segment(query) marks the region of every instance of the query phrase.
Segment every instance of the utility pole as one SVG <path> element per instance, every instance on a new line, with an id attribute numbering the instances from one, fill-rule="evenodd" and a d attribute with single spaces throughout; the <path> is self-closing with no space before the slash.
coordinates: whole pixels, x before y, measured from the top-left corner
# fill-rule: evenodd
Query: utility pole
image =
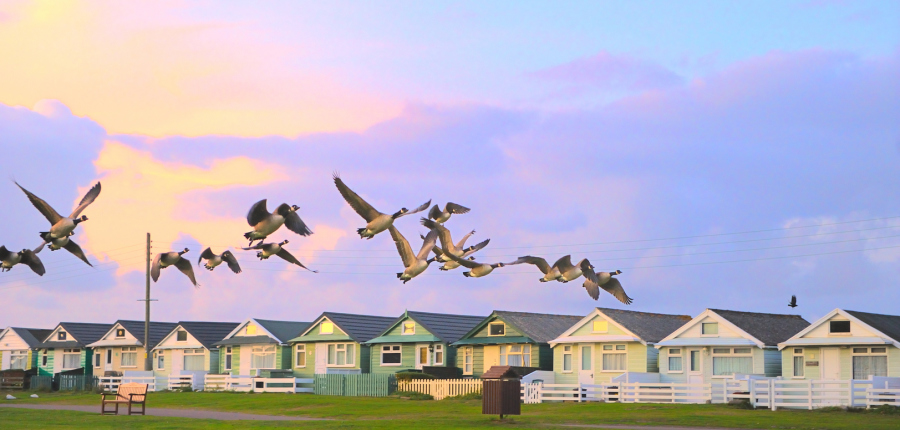
<path id="1" fill-rule="evenodd" d="M 151 237 L 149 232 L 147 233 L 146 252 L 146 284 L 145 307 L 144 347 L 145 351 L 145 356 L 144 371 L 152 371 L 152 358 L 150 352 L 149 330 L 150 322 L 150 303 L 151 299 L 150 294 L 150 288 L 151 250 Z"/>

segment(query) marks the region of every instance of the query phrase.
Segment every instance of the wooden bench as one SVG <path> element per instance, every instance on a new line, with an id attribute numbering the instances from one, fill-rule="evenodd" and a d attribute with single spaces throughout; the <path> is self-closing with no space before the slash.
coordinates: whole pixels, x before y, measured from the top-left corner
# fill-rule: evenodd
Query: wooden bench
<path id="1" fill-rule="evenodd" d="M 128 415 L 132 415 L 132 404 L 140 404 L 142 407 L 140 414 L 145 416 L 145 406 L 148 384 L 132 383 L 119 384 L 118 390 L 116 394 L 102 394 L 101 415 L 110 414 L 118 415 L 119 404 L 128 404 Z M 105 404 L 115 404 L 115 410 L 106 410 Z M 111 397 L 109 400 L 107 397 Z"/>

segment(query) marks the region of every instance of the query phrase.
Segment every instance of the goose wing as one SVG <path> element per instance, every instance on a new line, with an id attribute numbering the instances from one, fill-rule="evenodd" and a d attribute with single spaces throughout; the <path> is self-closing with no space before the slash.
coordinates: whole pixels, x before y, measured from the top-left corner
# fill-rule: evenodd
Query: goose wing
<path id="1" fill-rule="evenodd" d="M 212 252 L 210 247 L 208 247 L 201 253 L 198 259 L 198 263 L 197 264 L 201 263 L 203 259 L 207 259 L 207 260 L 212 258 L 216 255 Z"/>
<path id="2" fill-rule="evenodd" d="M 302 236 L 307 236 L 313 233 L 295 211 L 291 211 L 285 218 L 284 225 L 291 231 Z"/>
<path id="3" fill-rule="evenodd" d="M 609 293 L 613 295 L 617 299 L 624 304 L 629 305 L 633 302 L 633 299 L 628 296 L 625 292 L 618 279 L 613 277 L 607 282 L 599 286 Z"/>
<path id="4" fill-rule="evenodd" d="M 526 263 L 535 265 L 542 273 L 546 274 L 552 269 L 544 258 L 532 256 L 524 256 L 519 258 L 513 262 L 506 264 L 513 265 Z"/>
<path id="5" fill-rule="evenodd" d="M 71 239 L 62 247 L 83 261 L 90 266 L 93 267 L 91 263 L 87 259 L 85 254 L 80 246 Z"/>
<path id="6" fill-rule="evenodd" d="M 240 249 L 245 250 L 259 250 L 264 248 L 262 247 L 269 245 L 269 243 L 265 243 L 259 242 L 257 244 L 250 247 L 243 247 Z"/>
<path id="7" fill-rule="evenodd" d="M 439 256 L 443 255 L 443 251 L 441 250 L 439 246 L 435 245 L 432 248 L 432 252 L 433 252 L 437 255 L 435 256 Z M 420 238 L 424 241 L 426 238 L 426 236 L 420 234 Z"/>
<path id="8" fill-rule="evenodd" d="M 222 255 L 222 259 L 226 262 L 229 268 L 236 274 L 243 272 L 240 267 L 236 258 L 231 251 L 226 250 Z"/>
<path id="9" fill-rule="evenodd" d="M 34 207 L 40 211 L 50 223 L 51 225 L 55 225 L 62 217 L 59 213 L 43 200 L 24 188 L 16 182 L 14 183 L 24 192 Z"/>
<path id="10" fill-rule="evenodd" d="M 404 267 L 409 267 L 415 263 L 416 256 L 413 252 L 409 243 L 401 233 L 392 225 L 389 228 L 391 236 L 394 241 L 403 263 Z"/>
<path id="11" fill-rule="evenodd" d="M 415 209 L 399 215 L 397 218 L 404 216 L 410 215 L 421 212 L 425 210 L 430 206 L 431 202 L 431 200 L 429 200 Z"/>
<path id="12" fill-rule="evenodd" d="M 472 269 L 482 266 L 484 264 L 465 258 L 461 258 L 449 253 L 445 253 L 445 256 L 456 262 L 462 266 Z"/>
<path id="13" fill-rule="evenodd" d="M 564 273 L 573 268 L 574 267 L 571 261 L 571 255 L 567 255 L 562 257 L 554 263 L 553 267 L 557 267 L 560 273 Z"/>
<path id="14" fill-rule="evenodd" d="M 475 232 L 475 230 L 472 230 L 472 231 L 463 236 L 456 245 L 457 248 L 460 249 L 464 248 L 466 242 Z"/>
<path id="15" fill-rule="evenodd" d="M 10 256 L 11 252 L 4 246 L 0 246 L 0 261 L 4 261 L 5 260 Z"/>
<path id="16" fill-rule="evenodd" d="M 276 255 L 292 264 L 298 265 L 299 266 L 314 273 L 318 273 L 318 271 L 312 270 L 303 265 L 302 263 L 286 250 L 287 249 L 282 248 Z"/>
<path id="17" fill-rule="evenodd" d="M 160 261 L 163 253 L 158 253 L 154 258 L 151 267 L 151 277 L 155 283 L 157 282 L 160 274 Z"/>
<path id="18" fill-rule="evenodd" d="M 267 208 L 267 199 L 262 199 L 253 205 L 250 209 L 247 215 L 247 221 L 250 226 L 256 226 L 260 222 L 267 218 L 270 214 Z"/>
<path id="19" fill-rule="evenodd" d="M 74 219 L 80 215 L 90 204 L 94 202 L 99 195 L 101 191 L 101 185 L 99 181 L 88 191 L 82 199 L 77 207 L 73 211 L 69 217 Z"/>
<path id="20" fill-rule="evenodd" d="M 336 186 L 340 193 L 348 204 L 362 217 L 369 223 L 381 214 L 357 194 L 344 184 L 344 183 L 336 172 L 333 177 Z"/>
<path id="21" fill-rule="evenodd" d="M 428 218 L 435 220 L 439 218 L 441 216 L 442 212 L 437 204 L 435 204 L 430 210 L 428 214 Z"/>
<path id="22" fill-rule="evenodd" d="M 450 202 L 449 201 L 446 205 L 446 209 L 449 213 L 454 214 L 463 214 L 467 213 L 471 210 L 470 209 L 466 207 Z"/>
<path id="23" fill-rule="evenodd" d="M 586 280 L 588 282 L 599 285 L 599 279 L 594 270 L 594 266 L 590 263 L 588 259 L 584 259 L 579 263 L 582 273 Z"/>
<path id="24" fill-rule="evenodd" d="M 429 254 L 435 246 L 437 239 L 437 232 L 432 229 L 425 238 L 422 246 L 419 252 L 416 257 L 419 260 L 427 260 Z"/>
<path id="25" fill-rule="evenodd" d="M 196 280 L 194 274 L 193 270 L 192 265 L 188 260 L 181 256 L 175 263 L 174 265 L 191 280 L 192 284 L 196 287 L 200 287 Z"/>
<path id="26" fill-rule="evenodd" d="M 445 255 L 452 254 L 447 250 L 454 246 L 451 235 L 448 229 L 432 220 L 425 218 L 421 218 L 421 223 L 427 228 L 437 231 L 438 237 L 440 241 L 442 250 Z"/>
<path id="27" fill-rule="evenodd" d="M 487 239 L 473 246 L 466 249 L 463 255 L 463 257 L 469 256 L 470 255 L 482 249 L 488 245 L 491 239 Z"/>
<path id="28" fill-rule="evenodd" d="M 25 264 L 30 267 L 32 271 L 42 277 L 46 272 L 41 260 L 32 250 L 27 249 L 22 251 L 22 254 L 20 262 Z"/>

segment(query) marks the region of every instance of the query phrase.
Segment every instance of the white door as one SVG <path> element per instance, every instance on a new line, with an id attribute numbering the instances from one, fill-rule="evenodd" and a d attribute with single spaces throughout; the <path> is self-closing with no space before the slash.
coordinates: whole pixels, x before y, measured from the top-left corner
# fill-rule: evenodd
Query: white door
<path id="1" fill-rule="evenodd" d="M 0 370 L 6 370 L 10 368 L 10 361 L 11 351 L 7 350 L 6 351 L 2 351 L 2 365 L 0 365 Z"/>
<path id="2" fill-rule="evenodd" d="M 327 370 L 327 343 L 315 343 L 315 374 L 325 374 Z"/>
<path id="3" fill-rule="evenodd" d="M 178 375 L 178 374 L 183 368 L 183 350 L 178 350 L 172 349 L 171 360 L 170 368 L 171 370 L 170 374 L 174 375 Z"/>
<path id="4" fill-rule="evenodd" d="M 106 356 L 104 368 L 105 371 L 111 371 L 113 370 L 113 366 L 112 362 L 113 358 L 112 349 L 108 348 L 105 351 Z"/>
<path id="5" fill-rule="evenodd" d="M 256 376 L 251 374 L 251 357 L 252 345 L 241 345 L 239 349 L 240 359 L 239 371 L 239 375 L 244 376 Z"/>
<path id="6" fill-rule="evenodd" d="M 416 369 L 422 369 L 423 366 L 429 366 L 431 361 L 429 355 L 428 345 L 416 345 L 416 356 L 415 365 Z"/>
<path id="7" fill-rule="evenodd" d="M 840 365 L 839 350 L 836 348 L 823 348 L 821 351 L 821 361 L 820 365 L 821 373 L 821 379 L 826 380 L 840 380 Z"/>
<path id="8" fill-rule="evenodd" d="M 690 384 L 702 384 L 704 381 L 703 374 L 702 351 L 699 349 L 688 350 L 688 375 L 687 382 Z"/>
<path id="9" fill-rule="evenodd" d="M 583 345 L 579 347 L 580 368 L 579 366 L 578 380 L 580 384 L 586 384 L 590 385 L 594 384 L 594 375 L 593 364 L 594 360 L 593 353 L 593 345 Z"/>

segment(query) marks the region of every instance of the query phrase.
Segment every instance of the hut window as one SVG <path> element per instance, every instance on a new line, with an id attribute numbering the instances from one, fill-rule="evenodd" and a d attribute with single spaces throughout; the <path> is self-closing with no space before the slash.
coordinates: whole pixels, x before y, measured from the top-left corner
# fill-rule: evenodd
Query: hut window
<path id="1" fill-rule="evenodd" d="M 504 365 L 526 367 L 531 367 L 531 346 L 526 344 L 527 345 L 500 345 L 500 365 Z"/>
<path id="2" fill-rule="evenodd" d="M 473 375 L 473 347 L 465 347 L 463 353 L 463 374 L 468 375 Z"/>
<path id="3" fill-rule="evenodd" d="M 81 367 L 80 363 L 81 353 L 81 349 L 63 349 L 63 369 L 75 369 Z"/>
<path id="4" fill-rule="evenodd" d="M 702 323 L 702 330 L 701 334 L 711 336 L 718 335 L 718 323 L 713 322 L 711 323 Z"/>
<path id="5" fill-rule="evenodd" d="M 306 366 L 306 348 L 305 344 L 296 344 L 295 347 L 295 367 L 301 368 Z"/>
<path id="6" fill-rule="evenodd" d="M 178 330 L 180 331 L 177 331 L 177 341 L 179 342 L 183 342 L 187 341 L 187 335 L 186 331 L 182 330 Z"/>
<path id="7" fill-rule="evenodd" d="M 726 376 L 736 374 L 753 374 L 753 358 L 750 356 L 751 348 L 713 348 L 712 352 L 713 356 L 713 376 Z"/>
<path id="8" fill-rule="evenodd" d="M 618 345 L 604 344 L 602 347 L 602 371 L 622 371 L 626 370 L 626 359 L 627 355 L 626 350 L 626 346 L 623 344 Z"/>
<path id="9" fill-rule="evenodd" d="M 572 372 L 572 346 L 567 345 L 563 347 L 563 352 L 562 356 L 563 364 L 563 372 Z"/>
<path id="10" fill-rule="evenodd" d="M 270 345 L 268 346 L 254 346 L 251 350 L 251 369 L 275 369 L 275 345 Z"/>
<path id="11" fill-rule="evenodd" d="M 870 348 L 853 348 L 852 355 L 852 365 L 853 379 L 868 379 L 872 376 L 887 376 L 887 361 L 886 348 L 882 347 Z"/>
<path id="12" fill-rule="evenodd" d="M 121 355 L 121 367 L 137 367 L 137 347 L 123 347 Z"/>
<path id="13" fill-rule="evenodd" d="M 121 338 L 125 337 L 125 330 L 123 329 L 116 329 L 116 336 L 117 338 Z"/>
<path id="14" fill-rule="evenodd" d="M 593 324 L 592 331 L 596 333 L 604 333 L 608 332 L 608 322 L 606 321 L 594 321 Z"/>
<path id="15" fill-rule="evenodd" d="M 405 335 L 411 335 L 415 334 L 415 322 L 410 321 L 408 322 L 404 322 L 403 325 L 402 334 Z"/>
<path id="16" fill-rule="evenodd" d="M 191 371 L 200 371 L 205 370 L 204 358 L 205 356 L 203 349 L 188 349 L 184 351 L 183 361 L 184 359 L 183 365 L 184 363 L 183 369 Z"/>
<path id="17" fill-rule="evenodd" d="M 165 369 L 165 357 L 164 352 L 162 352 L 158 354 L 157 359 L 157 370 L 161 370 Z"/>
<path id="18" fill-rule="evenodd" d="M 62 331 L 61 331 L 59 332 L 58 333 L 58 340 L 66 340 L 67 338 L 67 333 Z"/>
<path id="19" fill-rule="evenodd" d="M 497 323 L 493 323 L 489 324 L 489 336 L 505 336 L 505 324 L 501 322 Z"/>
<path id="20" fill-rule="evenodd" d="M 320 326 L 320 334 L 333 334 L 334 330 L 334 324 L 330 322 L 322 322 Z"/>
<path id="21" fill-rule="evenodd" d="M 850 321 L 830 321 L 830 333 L 837 334 L 850 333 L 851 331 L 850 325 Z"/>
<path id="22" fill-rule="evenodd" d="M 28 350 L 16 350 L 14 351 L 10 351 L 10 358 L 9 369 L 18 369 L 25 370 L 26 366 Z"/>
<path id="23" fill-rule="evenodd" d="M 47 366 L 48 360 L 48 350 L 44 349 L 42 353 L 41 365 L 43 366 Z"/>
<path id="24" fill-rule="evenodd" d="M 328 357 L 327 364 L 331 366 L 353 366 L 355 362 L 354 344 L 348 343 L 343 343 L 339 344 L 328 344 Z"/>
<path id="25" fill-rule="evenodd" d="M 397 366 L 401 365 L 402 360 L 402 356 L 401 345 L 383 345 L 381 349 L 381 364 L 384 366 Z"/>
<path id="26" fill-rule="evenodd" d="M 231 370 L 232 368 L 232 347 L 226 347 L 225 349 L 224 360 L 224 370 Z"/>
<path id="27" fill-rule="evenodd" d="M 94 366 L 96 367 L 100 367 L 101 363 L 101 354 L 97 353 L 95 353 L 94 356 Z"/>
<path id="28" fill-rule="evenodd" d="M 682 350 L 679 348 L 668 348 L 668 371 L 674 373 L 679 372 L 683 372 L 683 363 Z"/>
<path id="29" fill-rule="evenodd" d="M 246 328 L 246 333 L 248 336 L 257 334 L 257 326 L 253 324 L 248 324 Z"/>
<path id="30" fill-rule="evenodd" d="M 444 354 L 443 345 L 441 344 L 438 344 L 434 345 L 434 365 L 442 365 L 444 364 L 444 360 L 443 356 Z"/>
<path id="31" fill-rule="evenodd" d="M 802 348 L 793 348 L 793 377 L 804 377 L 805 373 L 804 372 L 804 361 L 805 357 L 804 357 Z"/>

